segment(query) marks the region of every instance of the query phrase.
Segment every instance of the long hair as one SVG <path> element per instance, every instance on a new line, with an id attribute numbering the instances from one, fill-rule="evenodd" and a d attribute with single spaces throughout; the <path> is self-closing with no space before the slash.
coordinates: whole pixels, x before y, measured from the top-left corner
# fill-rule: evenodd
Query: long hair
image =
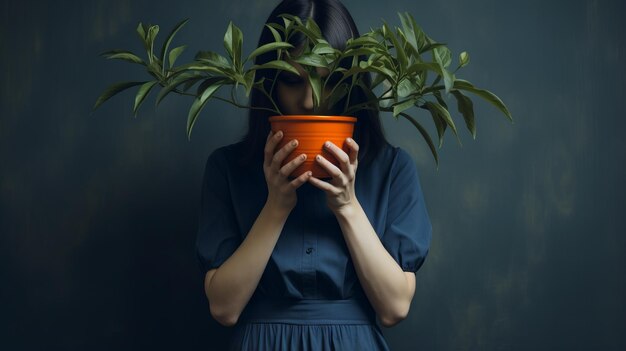
<path id="1" fill-rule="evenodd" d="M 272 12 L 267 19 L 266 24 L 272 23 L 283 24 L 280 14 L 289 14 L 299 17 L 304 21 L 308 18 L 312 18 L 318 25 L 324 37 L 332 47 L 343 51 L 348 39 L 360 36 L 357 28 L 351 15 L 339 0 L 283 0 Z M 372 160 L 387 142 L 384 135 L 377 110 L 363 109 L 352 115 L 357 118 L 353 138 L 359 145 L 359 162 L 366 164 Z M 268 118 L 274 115 L 271 111 L 255 109 L 250 109 L 248 119 L 248 130 L 242 141 L 243 145 L 243 156 L 240 161 L 245 164 L 258 157 L 262 158 L 263 151 L 270 126 Z M 250 94 L 249 106 L 271 108 L 271 100 L 254 88 Z M 276 73 L 274 69 L 258 70 L 255 80 L 265 78 L 263 87 L 269 92 Z M 362 90 L 357 87 L 352 90 L 350 98 L 350 105 L 367 102 L 367 98 Z M 264 25 L 258 43 L 258 47 L 274 41 L 274 37 L 269 29 Z M 255 64 L 260 65 L 276 59 L 278 54 L 274 51 L 255 57 Z M 304 44 L 306 39 L 304 35 L 298 32 L 289 39 L 289 43 L 298 48 Z M 369 72 L 362 77 L 367 87 L 371 87 L 371 77 Z M 353 59 L 340 62 L 340 66 L 349 68 Z M 275 88 L 271 95 L 275 102 L 279 101 Z M 346 96 L 336 104 L 342 107 L 345 102 Z M 361 56 L 360 60 L 366 60 L 366 56 Z"/>

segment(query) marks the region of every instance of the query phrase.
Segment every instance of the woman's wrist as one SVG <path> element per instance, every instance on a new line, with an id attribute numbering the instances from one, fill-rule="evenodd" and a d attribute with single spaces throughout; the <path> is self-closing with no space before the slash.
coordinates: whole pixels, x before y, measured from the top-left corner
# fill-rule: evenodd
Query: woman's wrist
<path id="1" fill-rule="evenodd" d="M 334 210 L 333 211 L 338 220 L 349 220 L 355 216 L 360 211 L 362 211 L 362 209 L 359 202 L 358 201 L 354 201 L 350 203 L 342 206 Z"/>
<path id="2" fill-rule="evenodd" d="M 265 211 L 268 215 L 277 220 L 286 220 L 286 219 L 289 215 L 290 214 L 292 209 L 281 206 L 272 201 L 268 198 L 264 206 L 263 211 Z"/>

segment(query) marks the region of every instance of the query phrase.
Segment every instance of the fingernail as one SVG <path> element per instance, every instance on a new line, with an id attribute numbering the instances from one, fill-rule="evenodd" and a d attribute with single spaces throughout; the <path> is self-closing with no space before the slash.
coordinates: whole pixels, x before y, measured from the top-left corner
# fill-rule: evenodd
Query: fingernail
<path id="1" fill-rule="evenodd" d="M 352 139 L 351 138 L 347 138 L 347 142 L 350 143 L 352 142 Z"/>
<path id="2" fill-rule="evenodd" d="M 327 141 L 326 143 L 325 141 L 325 146 L 327 147 L 331 147 L 331 143 Z"/>
<path id="3" fill-rule="evenodd" d="M 283 133 L 282 135 L 282 131 L 280 131 L 276 133 L 277 137 L 280 137 L 278 138 L 282 137 Z"/>
<path id="4" fill-rule="evenodd" d="M 292 146 L 296 146 L 297 144 L 297 140 L 293 140 L 291 143 Z"/>
<path id="5" fill-rule="evenodd" d="M 307 174 L 309 177 L 312 176 L 312 172 L 308 171 L 310 172 L 307 172 Z"/>
<path id="6" fill-rule="evenodd" d="M 306 158 L 306 154 L 303 154 L 299 157 L 303 160 L 307 159 Z"/>
<path id="7" fill-rule="evenodd" d="M 316 158 L 317 160 L 321 160 L 321 156 L 319 155 L 317 155 Z"/>

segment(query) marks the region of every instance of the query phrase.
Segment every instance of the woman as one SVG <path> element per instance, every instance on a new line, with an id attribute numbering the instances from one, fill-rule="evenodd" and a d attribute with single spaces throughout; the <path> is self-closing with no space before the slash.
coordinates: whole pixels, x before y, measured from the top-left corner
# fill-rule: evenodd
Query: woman
<path id="1" fill-rule="evenodd" d="M 406 317 L 415 291 L 415 273 L 423 263 L 430 245 L 431 227 L 414 162 L 406 152 L 388 144 L 383 135 L 377 111 L 363 110 L 356 114 L 354 140 L 347 139 L 348 154 L 338 145 L 329 144 L 327 148 L 340 162 L 340 168 L 321 157 L 315 159 L 333 176 L 328 182 L 306 173 L 292 180 L 287 175 L 305 160 L 300 157 L 281 167 L 281 162 L 296 148 L 297 140 L 277 150 L 277 144 L 283 137 L 282 132 L 271 133 L 268 119 L 271 114 L 254 108 L 250 113 L 248 133 L 241 142 L 217 149 L 208 159 L 205 171 L 197 243 L 198 256 L 205 276 L 205 290 L 212 316 L 223 325 L 235 327 L 231 349 L 256 350 L 389 350 L 379 325 L 390 327 Z M 283 23 L 278 14 L 288 13 L 304 19 L 313 18 L 332 47 L 341 49 L 348 38 L 359 35 L 351 16 L 338 0 L 284 0 L 274 10 L 265 23 Z M 313 106 L 311 90 L 302 67 L 296 65 L 302 77 L 280 73 L 274 93 L 284 114 L 311 114 Z M 251 106 L 269 106 L 267 99 L 253 91 L 250 101 Z M 264 27 L 258 46 L 273 41 L 271 33 Z M 261 64 L 276 58 L 275 52 L 257 57 L 255 64 Z M 301 36 L 289 41 L 298 49 L 305 40 Z M 270 83 L 275 71 L 259 72 Z M 364 93 L 352 97 L 364 101 Z"/>

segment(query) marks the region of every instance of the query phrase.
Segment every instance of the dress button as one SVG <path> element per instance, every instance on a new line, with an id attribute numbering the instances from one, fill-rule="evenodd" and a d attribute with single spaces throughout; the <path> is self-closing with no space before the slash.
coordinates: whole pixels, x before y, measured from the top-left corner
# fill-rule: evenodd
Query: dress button
<path id="1" fill-rule="evenodd" d="M 308 248 L 307 248 L 306 252 L 307 254 L 311 254 L 311 253 L 313 250 L 314 249 L 310 247 Z"/>

